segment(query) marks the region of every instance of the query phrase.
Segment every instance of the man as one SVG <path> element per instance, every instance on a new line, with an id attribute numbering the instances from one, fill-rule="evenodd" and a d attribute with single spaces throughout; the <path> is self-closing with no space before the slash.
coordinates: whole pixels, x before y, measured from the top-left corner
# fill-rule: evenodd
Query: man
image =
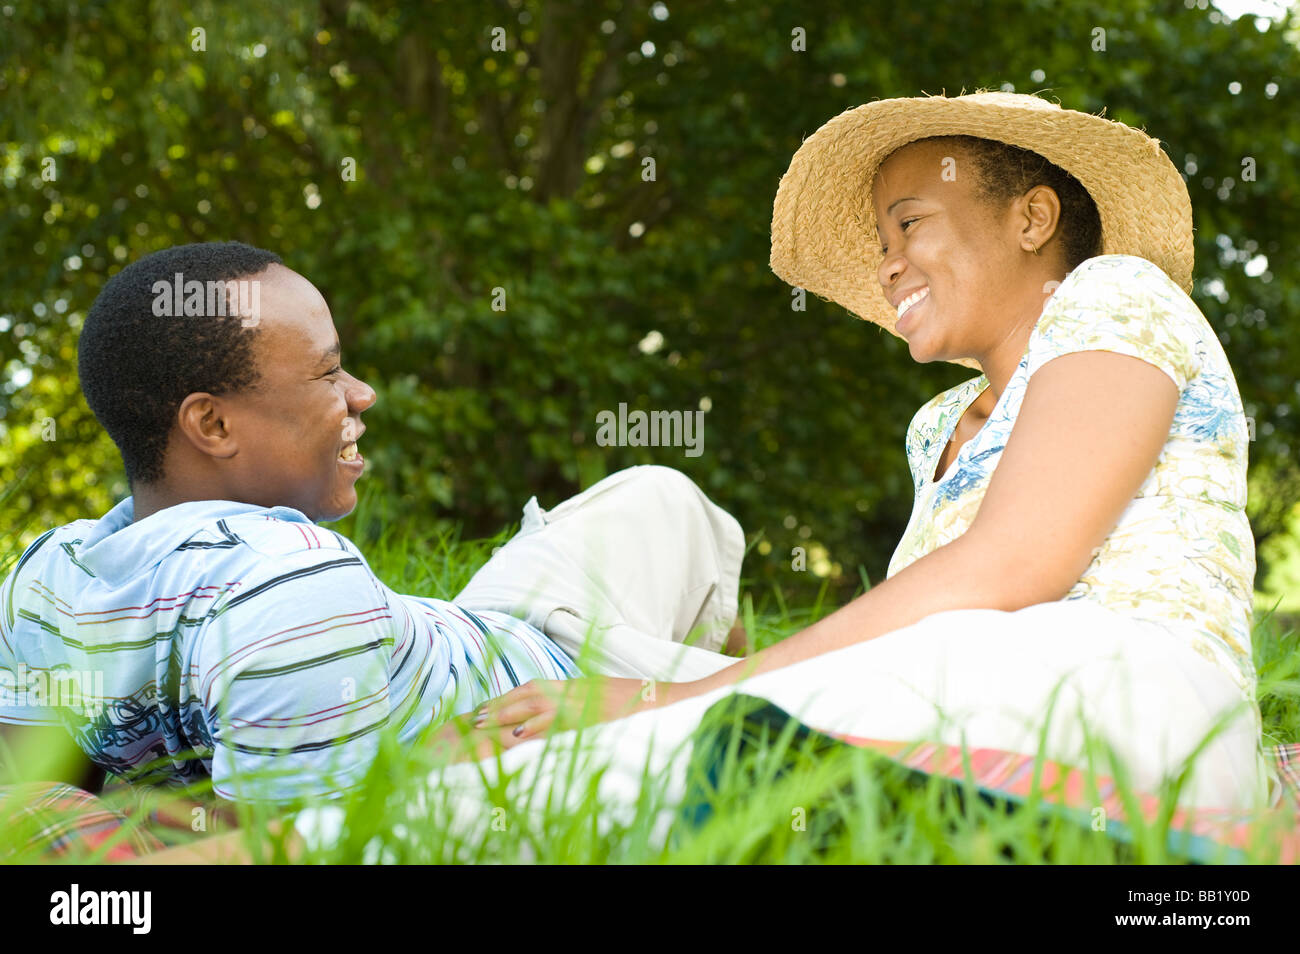
<path id="1" fill-rule="evenodd" d="M 0 724 L 7 741 L 42 732 L 69 733 L 90 760 L 118 777 L 180 785 L 208 775 L 221 798 L 279 800 L 342 792 L 360 783 L 387 727 L 406 743 L 463 736 L 473 757 L 522 741 L 511 725 L 475 730 L 458 716 L 525 683 L 601 673 L 619 683 L 624 701 L 643 680 L 705 676 L 735 661 L 718 653 L 734 618 L 743 538 L 736 522 L 675 470 L 645 466 L 616 473 L 548 514 L 529 500 L 522 529 L 453 602 L 395 593 L 376 578 L 355 544 L 318 523 L 340 519 L 356 507 L 355 483 L 364 471 L 362 414 L 377 400 L 374 389 L 345 371 L 330 310 L 317 289 L 270 252 L 230 241 L 182 246 L 149 255 L 110 278 L 88 314 L 78 343 L 81 386 L 91 409 L 121 452 L 132 494 L 98 520 L 80 520 L 46 532 L 27 549 L 0 588 Z M 691 630 L 703 631 L 705 649 L 681 644 Z"/>

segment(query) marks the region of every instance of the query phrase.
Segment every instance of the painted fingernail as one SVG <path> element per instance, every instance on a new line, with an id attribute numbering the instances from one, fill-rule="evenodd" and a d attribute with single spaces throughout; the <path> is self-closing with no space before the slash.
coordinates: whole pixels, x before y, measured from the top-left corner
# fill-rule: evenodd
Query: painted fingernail
<path id="1" fill-rule="evenodd" d="M 512 735 L 517 737 L 521 735 L 524 730 L 524 725 L 519 725 L 513 730 Z"/>

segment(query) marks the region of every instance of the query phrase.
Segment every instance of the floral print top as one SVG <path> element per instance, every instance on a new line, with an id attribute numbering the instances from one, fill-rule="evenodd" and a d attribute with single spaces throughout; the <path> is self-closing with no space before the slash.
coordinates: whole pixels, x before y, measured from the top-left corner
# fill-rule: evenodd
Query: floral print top
<path id="1" fill-rule="evenodd" d="M 1064 353 L 1100 349 L 1135 356 L 1165 371 L 1181 391 L 1171 429 L 1160 458 L 1086 570 L 1064 599 L 1092 599 L 1124 614 L 1165 625 L 1194 650 L 1227 673 L 1247 700 L 1254 701 L 1256 675 L 1250 650 L 1256 549 L 1246 514 L 1248 430 L 1236 381 L 1218 338 L 1199 308 L 1156 264 L 1132 255 L 1103 255 L 1085 261 L 1068 275 L 1045 305 L 1017 369 L 982 429 L 963 445 L 946 473 L 933 480 L 938 461 L 963 413 L 990 384 L 983 373 L 935 396 L 918 411 L 909 427 L 905 446 L 915 486 L 914 512 L 888 567 L 887 577 L 962 534 L 972 523 L 1014 424 L 1030 377 L 1045 363 Z"/>

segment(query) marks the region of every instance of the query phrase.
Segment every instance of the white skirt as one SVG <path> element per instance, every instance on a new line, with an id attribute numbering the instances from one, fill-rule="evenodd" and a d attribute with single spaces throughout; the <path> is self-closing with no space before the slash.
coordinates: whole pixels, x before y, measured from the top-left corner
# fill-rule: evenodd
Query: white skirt
<path id="1" fill-rule="evenodd" d="M 1163 780 L 1181 774 L 1186 759 L 1204 743 L 1177 801 L 1183 807 L 1255 810 L 1267 803 L 1269 780 L 1261 748 L 1257 708 L 1241 696 L 1228 677 L 1157 624 L 1136 621 L 1085 599 L 1034 605 L 1017 611 L 973 609 L 939 612 L 900 630 L 656 710 L 518 745 L 501 755 L 501 769 L 512 778 L 507 788 L 535 807 L 552 797 L 577 799 L 586 787 L 586 772 L 599 771 L 599 803 L 615 818 L 630 822 L 646 777 L 663 784 L 664 801 L 656 823 L 661 837 L 684 796 L 690 739 L 706 709 L 729 693 L 740 692 L 765 698 L 818 730 L 886 740 L 923 740 L 1033 754 L 1086 769 L 1085 737 L 1108 742 L 1137 790 L 1157 795 Z M 497 762 L 490 759 L 438 770 L 428 780 L 439 813 L 453 812 L 453 828 L 467 836 L 487 834 L 489 818 L 483 783 L 497 784 Z M 1111 765 L 1093 761 L 1098 774 L 1114 775 Z M 1209 736 L 1220 717 L 1225 721 L 1217 735 Z"/>

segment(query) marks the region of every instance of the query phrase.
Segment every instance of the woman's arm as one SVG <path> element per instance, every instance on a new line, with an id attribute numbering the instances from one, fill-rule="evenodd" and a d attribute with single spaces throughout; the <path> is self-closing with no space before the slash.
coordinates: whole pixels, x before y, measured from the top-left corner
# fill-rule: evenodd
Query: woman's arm
<path id="1" fill-rule="evenodd" d="M 615 719 L 643 710 L 665 706 L 828 652 L 879 636 L 944 610 L 982 606 L 1003 609 L 1016 608 L 1013 593 L 1028 594 L 1031 588 L 1018 586 L 1001 561 L 990 559 L 965 535 L 918 560 L 821 621 L 700 681 L 673 683 L 595 676 L 565 681 L 533 680 L 483 705 L 484 726 L 505 749 L 547 732 Z"/>
<path id="2" fill-rule="evenodd" d="M 962 536 L 913 563 L 825 619 L 750 658 L 697 682 L 673 684 L 659 695 L 668 704 L 888 633 L 944 610 L 972 608 L 1014 609 L 1063 598 L 1083 573 L 1155 465 L 1171 430 L 1180 391 L 1165 372 L 1139 358 L 1107 351 L 1084 351 L 1061 355 L 1045 364 L 1030 380 L 1018 416 L 971 527 Z"/>
<path id="3" fill-rule="evenodd" d="M 664 705 L 735 683 L 741 679 L 779 669 L 813 657 L 864 642 L 909 625 L 935 613 L 948 610 L 972 608 L 1016 609 L 1030 594 L 999 561 L 980 547 L 966 534 L 919 559 L 827 617 L 788 638 L 702 680 L 659 687 Z"/>
<path id="4" fill-rule="evenodd" d="M 1081 577 L 1158 460 L 1170 432 L 1180 392 L 1169 376 L 1157 366 L 1127 354 L 1098 350 L 1063 353 L 1044 364 L 1030 379 L 1014 426 L 971 526 L 960 537 L 924 556 L 818 623 L 705 679 L 686 683 L 657 683 L 649 694 L 633 680 L 581 680 L 582 686 L 534 681 L 485 705 L 486 726 L 520 725 L 520 742 L 547 730 L 565 690 L 598 690 L 603 720 L 669 704 L 892 632 L 940 611 L 977 608 L 1012 609 L 1061 599 Z"/>
<path id="5" fill-rule="evenodd" d="M 482 726 L 506 749 L 551 730 L 571 728 L 578 724 L 607 721 L 648 709 L 661 707 L 736 683 L 741 679 L 767 672 L 883 635 L 944 610 L 984 607 L 1009 610 L 1063 596 L 1071 584 L 1047 590 L 1035 586 L 1032 579 L 968 533 L 917 560 L 821 621 L 702 680 L 673 683 L 591 676 L 563 682 L 534 680 L 484 704 Z"/>

